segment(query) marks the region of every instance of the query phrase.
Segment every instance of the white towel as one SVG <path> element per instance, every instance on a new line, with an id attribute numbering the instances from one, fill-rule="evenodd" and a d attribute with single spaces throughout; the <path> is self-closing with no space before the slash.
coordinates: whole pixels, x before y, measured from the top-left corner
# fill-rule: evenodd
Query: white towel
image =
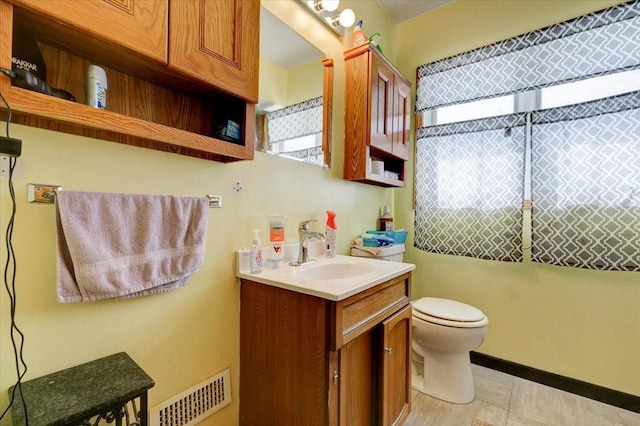
<path id="1" fill-rule="evenodd" d="M 61 303 L 132 297 L 166 292 L 185 285 L 193 273 L 201 266 L 204 256 L 204 246 L 208 213 L 208 201 L 204 198 L 126 194 L 113 194 L 70 191 L 64 190 L 56 193 L 57 269 L 57 296 Z"/>

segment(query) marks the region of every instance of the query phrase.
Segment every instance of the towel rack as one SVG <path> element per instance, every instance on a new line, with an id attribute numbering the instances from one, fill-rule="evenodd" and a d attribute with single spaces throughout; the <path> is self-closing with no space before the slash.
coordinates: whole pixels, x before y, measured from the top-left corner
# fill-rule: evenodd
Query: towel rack
<path id="1" fill-rule="evenodd" d="M 47 184 L 36 184 L 30 183 L 28 186 L 28 202 L 53 204 L 55 200 L 56 192 L 62 190 L 62 186 Z M 204 197 L 208 199 L 210 208 L 222 208 L 222 195 L 214 195 L 208 194 Z"/>

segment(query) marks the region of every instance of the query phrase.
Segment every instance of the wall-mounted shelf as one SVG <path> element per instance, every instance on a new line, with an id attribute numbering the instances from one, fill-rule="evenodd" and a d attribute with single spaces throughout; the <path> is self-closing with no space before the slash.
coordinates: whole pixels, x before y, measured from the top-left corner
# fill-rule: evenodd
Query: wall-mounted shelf
<path id="1" fill-rule="evenodd" d="M 43 2 L 36 0 L 13 0 L 13 4 L 0 0 L 0 19 L 11 24 L 0 29 L 0 67 L 11 68 L 13 27 L 37 40 L 47 66 L 47 83 L 52 87 L 68 91 L 76 97 L 77 103 L 10 86 L 8 78 L 0 77 L 0 88 L 12 107 L 12 122 L 58 131 L 223 162 L 253 158 L 255 125 L 254 117 L 257 94 L 258 66 L 258 40 L 259 4 L 257 0 L 229 3 L 219 7 L 231 7 L 228 19 L 238 25 L 216 26 L 218 33 L 193 33 L 184 29 L 201 27 L 212 15 L 212 10 L 199 10 L 197 0 L 177 0 L 169 3 L 166 10 L 161 9 L 154 24 L 164 28 L 181 28 L 179 37 L 168 37 L 171 44 L 205 46 L 202 57 L 193 61 L 193 70 L 184 71 L 184 58 L 169 58 L 166 33 L 164 39 L 167 64 L 162 62 L 163 54 L 145 52 L 144 46 L 136 46 L 135 40 L 122 44 L 118 41 L 116 23 L 124 12 L 107 3 L 101 4 L 103 16 L 97 16 L 98 12 L 79 8 L 75 15 L 59 17 L 60 9 L 69 6 L 68 2 Z M 85 78 L 88 65 L 97 63 L 106 70 L 108 82 L 106 111 L 85 106 Z M 241 126 L 241 140 L 233 142 L 213 136 L 228 120 L 232 120 Z M 92 31 L 85 18 L 92 13 L 105 30 L 103 34 Z M 246 44 L 247 49 L 227 49 L 220 40 L 231 40 L 235 38 Z M 178 20 L 169 26 L 169 15 Z M 185 11 L 201 11 L 200 15 Z"/>

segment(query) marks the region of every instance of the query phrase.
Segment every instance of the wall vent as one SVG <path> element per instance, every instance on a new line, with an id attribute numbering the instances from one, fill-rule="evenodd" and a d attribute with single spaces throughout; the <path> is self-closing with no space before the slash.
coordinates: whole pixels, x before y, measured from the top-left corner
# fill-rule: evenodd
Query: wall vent
<path id="1" fill-rule="evenodd" d="M 151 408 L 150 413 L 150 426 L 188 426 L 193 425 L 227 405 L 231 402 L 230 377 L 230 370 L 227 369 L 222 372 Z"/>

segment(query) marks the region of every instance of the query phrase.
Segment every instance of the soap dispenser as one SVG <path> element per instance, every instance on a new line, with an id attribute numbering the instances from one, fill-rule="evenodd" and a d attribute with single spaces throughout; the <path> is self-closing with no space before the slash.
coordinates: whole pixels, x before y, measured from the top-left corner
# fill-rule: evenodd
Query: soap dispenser
<path id="1" fill-rule="evenodd" d="M 262 265 L 263 257 L 261 243 L 259 234 L 260 230 L 256 228 L 253 232 L 253 238 L 251 250 L 250 255 L 250 273 L 254 274 L 262 272 Z"/>

